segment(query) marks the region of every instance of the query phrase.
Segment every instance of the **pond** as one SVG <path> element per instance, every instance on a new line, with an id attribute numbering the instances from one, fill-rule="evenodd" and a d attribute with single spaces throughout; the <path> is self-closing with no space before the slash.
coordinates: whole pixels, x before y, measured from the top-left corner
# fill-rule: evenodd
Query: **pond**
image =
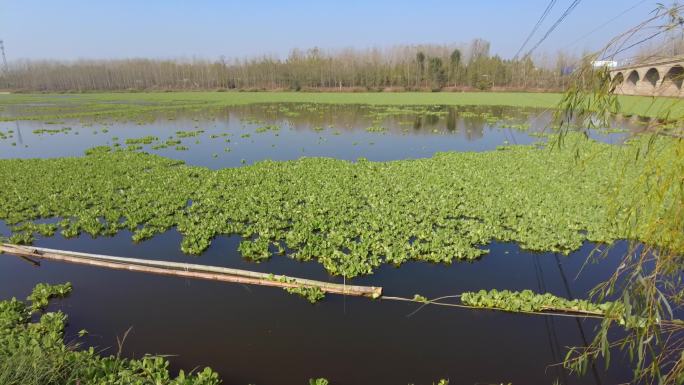
<path id="1" fill-rule="evenodd" d="M 144 151 L 184 161 L 189 164 L 214 168 L 235 167 L 266 159 L 281 161 L 309 157 L 330 157 L 354 161 L 359 158 L 380 161 L 427 157 L 441 151 L 488 151 L 505 144 L 530 144 L 540 140 L 540 135 L 549 133 L 550 111 L 509 107 L 436 107 L 404 108 L 353 105 L 265 104 L 234 107 L 210 113 L 177 113 L 148 116 L 138 121 L 101 119 L 94 120 L 16 121 L 0 122 L 0 158 L 17 158 L 81 156 L 87 148 L 102 145 L 126 145 L 142 138 L 151 139 L 142 146 Z M 615 123 L 623 132 L 593 131 L 591 136 L 602 141 L 618 144 L 630 133 L 643 129 L 643 123 L 633 118 Z"/>
<path id="2" fill-rule="evenodd" d="M 112 355 L 118 353 L 117 339 L 130 330 L 121 350 L 126 357 L 149 353 L 170 355 L 174 370 L 210 366 L 219 372 L 226 384 L 306 384 L 309 378 L 326 377 L 334 384 L 431 384 L 444 377 L 457 384 L 544 383 L 597 384 L 627 382 L 631 373 L 616 356 L 608 372 L 600 366 L 582 378 L 568 375 L 554 365 L 563 360 L 565 347 L 582 345 L 592 338 L 596 322 L 577 318 L 516 315 L 490 311 L 427 307 L 415 313 L 417 304 L 330 295 L 315 305 L 279 289 L 179 279 L 48 262 L 36 267 L 18 258 L 2 255 L 0 259 L 0 297 L 25 297 L 37 282 L 73 282 L 73 295 L 52 305 L 70 315 L 66 340 L 73 340 L 81 328 L 90 331 L 84 342 Z M 265 159 L 284 160 L 320 156 L 351 160 L 362 158 L 378 161 L 428 157 L 440 151 L 487 151 L 506 144 L 528 144 L 541 140 L 551 118 L 548 111 L 507 108 L 454 107 L 412 108 L 294 104 L 240 106 L 218 111 L 161 114 L 137 121 L 105 119 L 52 121 L 12 121 L 0 123 L 0 158 L 81 156 L 86 149 L 99 145 L 141 146 L 140 150 L 211 168 L 238 167 Z M 584 265 L 586 257 L 596 245 L 588 243 L 569 255 L 527 252 L 514 244 L 493 242 L 485 247 L 491 251 L 477 261 L 439 264 L 412 261 L 397 267 L 383 265 L 374 274 L 355 278 L 347 283 L 382 286 L 386 295 L 412 297 L 416 292 L 429 298 L 481 289 L 527 289 L 575 298 L 585 298 L 590 289 L 613 272 L 627 244 L 618 241 L 600 263 Z M 112 237 L 38 238 L 35 245 L 74 251 L 224 266 L 342 283 L 341 277 L 331 277 L 318 262 L 299 262 L 279 255 L 259 264 L 243 259 L 238 250 L 239 236 L 219 236 L 201 256 L 187 256 L 180 251 L 181 235 L 174 229 L 135 245 L 126 230 Z M 626 132 L 592 132 L 593 138 L 617 144 L 642 127 L 639 121 L 615 121 Z M 0 235 L 8 235 L 9 229 L 0 221 Z"/>

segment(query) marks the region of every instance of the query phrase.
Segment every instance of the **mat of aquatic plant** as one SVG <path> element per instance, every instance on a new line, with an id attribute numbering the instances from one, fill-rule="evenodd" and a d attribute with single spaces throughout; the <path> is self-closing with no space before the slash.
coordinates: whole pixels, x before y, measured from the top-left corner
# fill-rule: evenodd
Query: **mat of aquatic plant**
<path id="1" fill-rule="evenodd" d="M 625 165 L 648 140 L 647 136 L 623 147 L 605 144 L 570 134 L 560 148 L 548 145 L 504 146 L 495 151 L 476 153 L 440 153 L 427 159 L 375 162 L 359 159 L 353 162 L 326 158 L 305 158 L 286 162 L 264 161 L 248 166 L 215 170 L 185 165 L 179 161 L 135 151 L 101 147 L 90 150 L 86 156 L 49 159 L 0 159 L 0 178 L 5 183 L 0 192 L 0 218 L 12 226 L 11 243 L 30 243 L 36 233 L 48 237 L 58 231 L 70 238 L 85 232 L 95 237 L 115 234 L 127 228 L 135 241 L 142 241 L 175 227 L 184 237 L 180 246 L 185 253 L 200 254 L 210 245 L 214 237 L 225 234 L 241 234 L 240 253 L 246 258 L 259 261 L 280 253 L 299 260 L 318 260 L 330 273 L 351 277 L 371 273 L 383 263 L 399 265 L 411 259 L 435 262 L 476 259 L 487 253 L 486 245 L 493 240 L 516 242 L 528 250 L 568 252 L 576 249 L 585 241 L 606 242 L 640 235 L 624 233 L 607 213 L 612 201 L 635 198 L 640 192 L 633 189 L 613 189 L 616 178 L 627 180 L 639 164 Z M 658 139 L 655 145 L 668 146 L 668 139 Z"/>

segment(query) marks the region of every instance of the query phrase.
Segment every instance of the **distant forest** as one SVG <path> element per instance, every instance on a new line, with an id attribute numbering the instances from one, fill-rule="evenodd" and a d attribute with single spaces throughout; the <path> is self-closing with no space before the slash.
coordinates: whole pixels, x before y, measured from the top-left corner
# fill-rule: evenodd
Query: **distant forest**
<path id="1" fill-rule="evenodd" d="M 332 91 L 336 90 L 355 91 L 383 91 L 495 89 L 534 89 L 557 90 L 562 89 L 572 61 L 562 54 L 538 66 L 529 57 L 521 60 L 506 60 L 490 53 L 490 43 L 477 38 L 468 45 L 441 45 L 397 46 L 392 48 L 359 50 L 349 49 L 328 52 L 315 48 L 304 51 L 294 49 L 285 59 L 264 56 L 256 58 L 227 60 L 223 57 L 217 60 L 194 59 L 190 60 L 128 59 L 62 61 L 41 60 L 15 61 L 0 76 L 0 88 L 18 91 L 75 92 L 91 91 L 158 90 L 259 90 Z"/>

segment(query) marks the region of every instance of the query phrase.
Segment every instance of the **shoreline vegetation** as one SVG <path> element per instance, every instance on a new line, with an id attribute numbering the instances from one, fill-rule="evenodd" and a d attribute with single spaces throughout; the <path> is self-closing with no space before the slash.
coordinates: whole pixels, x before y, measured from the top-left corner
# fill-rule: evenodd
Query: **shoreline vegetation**
<path id="1" fill-rule="evenodd" d="M 4 113 L 0 121 L 98 118 L 122 118 L 139 116 L 144 114 L 195 110 L 217 109 L 240 105 L 275 103 L 361 104 L 370 105 L 395 105 L 504 106 L 555 109 L 562 98 L 561 93 L 517 92 L 298 92 L 249 92 L 184 91 L 176 92 L 41 93 L 22 93 L 0 94 L 0 112 L 9 108 L 29 104 L 30 108 L 19 108 L 10 116 Z M 661 97 L 619 96 L 621 114 L 628 116 L 632 115 L 669 120 L 684 119 L 684 108 L 678 99 Z"/>

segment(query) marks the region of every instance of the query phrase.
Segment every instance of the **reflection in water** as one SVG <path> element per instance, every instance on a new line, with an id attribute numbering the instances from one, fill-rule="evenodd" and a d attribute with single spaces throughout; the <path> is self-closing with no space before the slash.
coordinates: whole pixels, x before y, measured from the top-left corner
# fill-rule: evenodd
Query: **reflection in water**
<path id="1" fill-rule="evenodd" d="M 554 255 L 559 272 L 562 283 L 565 290 L 565 297 L 569 299 L 573 299 L 578 298 L 573 295 L 568 279 L 558 254 L 554 254 Z M 587 337 L 586 333 L 582 324 L 579 319 L 575 319 L 579 333 L 582 342 L 581 346 L 589 346 L 590 341 Z M 602 383 L 596 363 L 592 361 L 590 364 L 591 366 L 591 374 L 594 380 L 596 385 L 601 385 Z M 566 382 L 567 384 L 567 377 Z"/>
<path id="2" fill-rule="evenodd" d="M 457 122 L 457 117 L 456 113 L 453 109 L 449 109 L 446 120 L 446 127 L 449 132 L 453 132 L 456 130 Z"/>
<path id="3" fill-rule="evenodd" d="M 18 121 L 15 121 L 15 124 L 18 141 L 19 145 L 24 145 L 21 132 L 21 129 Z"/>
<path id="4" fill-rule="evenodd" d="M 472 118 L 463 121 L 463 133 L 467 140 L 472 141 L 483 137 L 484 135 L 485 120 L 480 118 Z"/>
<path id="5" fill-rule="evenodd" d="M 362 158 L 378 161 L 428 157 L 443 151 L 487 151 L 507 143 L 528 144 L 541 140 L 536 134 L 546 130 L 551 117 L 549 112 L 508 107 L 458 107 L 450 106 L 390 107 L 355 105 L 263 104 L 230 107 L 221 110 L 159 113 L 134 121 L 122 121 L 102 119 L 86 120 L 67 120 L 47 123 L 38 121 L 0 122 L 0 134 L 15 130 L 13 136 L 0 140 L 0 157 L 13 158 L 80 156 L 89 148 L 102 145 L 126 147 L 126 140 L 149 136 L 159 138 L 156 142 L 144 146 L 144 151 L 184 161 L 190 164 L 213 168 L 238 167 L 265 159 L 286 160 L 317 156 L 331 157 L 353 161 Z M 596 135 L 599 140 L 619 143 L 627 134 Z M 181 147 L 187 147 L 189 151 L 179 151 L 173 146 L 158 146 L 168 139 L 181 140 Z M 201 129 L 199 136 L 178 138 L 176 132 Z"/>
<path id="6" fill-rule="evenodd" d="M 425 125 L 431 127 L 437 126 L 440 121 L 440 119 L 438 116 L 434 115 L 425 115 L 424 117 L 425 121 Z"/>

